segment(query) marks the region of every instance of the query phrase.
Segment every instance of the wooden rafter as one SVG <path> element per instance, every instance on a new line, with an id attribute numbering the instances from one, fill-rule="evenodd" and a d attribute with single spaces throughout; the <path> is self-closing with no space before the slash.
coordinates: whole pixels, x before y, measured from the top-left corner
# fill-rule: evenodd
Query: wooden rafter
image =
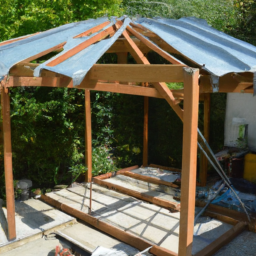
<path id="1" fill-rule="evenodd" d="M 179 105 L 177 105 L 174 97 L 172 93 L 168 88 L 166 84 L 167 83 L 162 83 L 157 82 L 153 83 L 154 86 L 163 97 L 169 104 L 180 118 L 183 119 L 183 112 Z M 128 34 L 126 30 L 123 33 L 124 37 L 126 38 L 127 42 L 126 44 L 129 49 L 132 56 L 133 56 L 137 63 L 141 63 L 143 64 L 150 65 L 149 61 L 147 59 L 136 45 L 132 40 Z"/>
<path id="2" fill-rule="evenodd" d="M 112 25 L 104 30 L 93 36 L 87 40 L 76 46 L 66 52 L 48 63 L 47 62 L 47 66 L 51 66 L 49 67 L 55 66 L 59 64 L 78 53 L 89 46 L 107 37 L 112 35 L 116 32 L 114 27 Z"/>
<path id="3" fill-rule="evenodd" d="M 106 26 L 110 24 L 110 21 L 106 21 L 106 22 L 100 24 L 94 27 L 87 30 L 88 31 L 83 32 L 78 35 L 72 38 L 76 38 L 88 36 L 92 34 L 97 32 L 102 29 Z"/>
<path id="4" fill-rule="evenodd" d="M 127 30 L 133 35 L 136 37 L 147 46 L 152 50 L 159 54 L 161 56 L 165 59 L 171 63 L 176 64 L 185 64 L 175 58 L 165 51 L 164 51 L 159 47 L 155 44 L 151 42 L 151 41 L 147 39 L 138 32 L 130 27 L 128 26 L 127 25 Z"/>

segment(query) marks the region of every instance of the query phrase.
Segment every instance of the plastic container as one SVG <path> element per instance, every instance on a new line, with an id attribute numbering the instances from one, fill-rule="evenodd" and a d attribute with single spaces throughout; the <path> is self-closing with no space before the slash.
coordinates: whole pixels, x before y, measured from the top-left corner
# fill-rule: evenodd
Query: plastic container
<path id="1" fill-rule="evenodd" d="M 252 154 L 250 153 L 245 156 L 244 175 L 244 179 L 245 179 L 251 182 L 256 183 L 256 154 Z"/>

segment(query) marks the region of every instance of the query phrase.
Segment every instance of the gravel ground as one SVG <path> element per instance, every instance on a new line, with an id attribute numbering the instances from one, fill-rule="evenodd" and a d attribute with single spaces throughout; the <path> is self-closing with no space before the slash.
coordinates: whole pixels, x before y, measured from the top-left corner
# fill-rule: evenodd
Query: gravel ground
<path id="1" fill-rule="evenodd" d="M 251 232 L 247 231 L 245 231 L 242 233 L 228 244 L 219 250 L 214 256 L 255 256 L 256 254 L 256 233 Z"/>

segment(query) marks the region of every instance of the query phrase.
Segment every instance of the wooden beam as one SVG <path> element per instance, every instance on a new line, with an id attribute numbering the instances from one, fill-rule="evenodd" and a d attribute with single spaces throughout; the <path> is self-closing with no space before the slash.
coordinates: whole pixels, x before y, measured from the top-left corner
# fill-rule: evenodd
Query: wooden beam
<path id="1" fill-rule="evenodd" d="M 78 53 L 92 44 L 96 43 L 96 42 L 101 40 L 105 38 L 114 34 L 115 32 L 115 30 L 113 26 L 111 26 L 104 30 L 91 37 L 87 40 L 83 42 L 57 57 L 53 60 L 48 63 L 47 62 L 47 66 L 53 67 L 59 64 Z"/>
<path id="2" fill-rule="evenodd" d="M 128 26 L 127 25 L 127 30 L 132 34 L 138 38 L 141 41 L 152 50 L 159 54 L 161 56 L 168 61 L 173 64 L 183 64 L 183 65 L 185 64 L 175 58 L 165 51 L 164 51 L 159 47 L 155 44 L 151 42 L 151 41 L 147 39 L 135 30 Z"/>
<path id="3" fill-rule="evenodd" d="M 91 182 L 92 178 L 92 144 L 91 117 L 91 109 L 90 92 L 89 90 L 85 90 L 85 163 L 87 168 L 86 177 L 86 182 Z"/>
<path id="4" fill-rule="evenodd" d="M 85 89 L 97 91 L 103 91 L 107 92 L 127 94 L 129 95 L 144 96 L 156 98 L 162 98 L 162 97 L 155 88 L 138 86 L 114 83 L 97 83 L 92 85 L 87 83 L 83 83 L 75 88 L 71 79 L 66 77 L 10 77 L 6 85 L 7 88 L 12 87 L 18 87 L 22 86 L 27 87 L 33 87 L 37 86 L 48 87 L 65 87 L 70 88 Z M 178 91 L 172 90 L 175 97 L 179 97 L 180 93 L 178 89 Z"/>
<path id="5" fill-rule="evenodd" d="M 42 195 L 41 198 L 43 201 L 72 216 L 87 223 L 95 228 L 104 232 L 131 246 L 136 248 L 141 251 L 146 249 L 152 246 L 150 252 L 157 256 L 178 256 L 177 254 L 164 248 L 154 245 L 140 237 L 136 236 L 129 232 L 120 229 L 105 222 L 98 218 L 91 216 L 90 215 L 75 209 L 65 204 L 63 204 L 51 198 L 46 195 Z"/>
<path id="6" fill-rule="evenodd" d="M 207 142 L 209 143 L 210 122 L 210 94 L 205 94 L 204 97 L 204 136 Z M 208 161 L 204 154 L 200 153 L 201 154 L 200 173 L 200 185 L 204 187 L 207 183 L 207 175 L 208 165 Z"/>
<path id="7" fill-rule="evenodd" d="M 246 229 L 246 223 L 242 222 L 240 222 L 237 224 L 229 230 L 214 241 L 203 249 L 194 255 L 192 256 L 210 256 L 217 252 L 218 250 L 231 241 L 236 237 L 242 232 Z"/>
<path id="8" fill-rule="evenodd" d="M 5 179 L 6 195 L 7 211 L 8 233 L 8 240 L 14 240 L 16 237 L 15 210 L 15 200 L 14 195 L 13 178 L 12 155 L 11 134 L 11 130 L 10 107 L 10 99 L 9 95 L 8 90 L 1 86 L 1 95 L 2 113 L 3 125 L 4 147 L 4 161 Z"/>
<path id="9" fill-rule="evenodd" d="M 197 139 L 198 117 L 199 89 L 198 82 L 199 74 L 199 70 L 190 68 L 184 68 L 184 108 L 183 131 L 183 141 L 182 164 L 181 194 L 181 208 L 180 221 L 179 244 L 179 256 L 191 256 L 192 252 L 193 235 L 194 225 L 195 200 L 196 194 L 196 185 L 197 151 Z"/>
<path id="10" fill-rule="evenodd" d="M 148 164 L 148 127 L 149 109 L 149 99 L 148 97 L 144 97 L 144 117 L 143 134 L 143 166 L 147 166 Z"/>
<path id="11" fill-rule="evenodd" d="M 140 24 L 130 23 L 130 24 L 134 29 L 135 30 L 147 37 L 151 38 L 152 37 L 157 37 L 157 35 L 148 29 L 147 29 Z"/>
<path id="12" fill-rule="evenodd" d="M 150 164 L 149 167 L 157 168 L 165 170 L 167 170 L 175 172 L 181 172 L 182 170 L 177 168 L 169 167 L 167 167 L 159 165 L 154 164 Z"/>
<path id="13" fill-rule="evenodd" d="M 97 80 L 111 80 L 135 82 L 183 82 L 183 76 L 182 70 L 185 65 L 164 65 L 158 64 L 150 65 L 147 63 L 149 65 L 139 64 L 95 64 L 89 72 L 90 79 Z"/>
<path id="14" fill-rule="evenodd" d="M 128 52 L 121 52 L 117 53 L 117 63 L 120 64 L 127 64 Z"/>
<path id="15" fill-rule="evenodd" d="M 169 65 L 155 64 L 150 65 L 130 64 L 95 64 L 87 74 L 88 78 L 94 80 L 101 80 L 137 82 L 183 82 L 183 73 L 182 69 L 185 65 Z M 35 64 L 26 63 L 22 63 L 14 66 L 10 71 L 10 75 L 18 77 L 33 77 L 33 70 L 39 65 Z M 64 76 L 47 70 L 43 70 L 41 76 L 49 76 L 64 77 Z"/>
<path id="16" fill-rule="evenodd" d="M 140 199 L 154 204 L 159 206 L 170 210 L 179 211 L 180 209 L 180 205 L 181 204 L 162 199 L 142 193 L 114 184 L 111 183 L 104 180 L 98 179 L 97 177 L 93 177 L 93 182 L 101 186 L 107 187 L 109 189 L 123 193 L 134 197 Z"/>
<path id="17" fill-rule="evenodd" d="M 102 29 L 106 26 L 110 24 L 110 21 L 106 21 L 106 22 L 100 24 L 94 27 L 89 29 L 84 32 L 83 32 L 78 35 L 72 38 L 78 38 L 82 37 L 89 36 L 92 34 L 97 32 Z"/>

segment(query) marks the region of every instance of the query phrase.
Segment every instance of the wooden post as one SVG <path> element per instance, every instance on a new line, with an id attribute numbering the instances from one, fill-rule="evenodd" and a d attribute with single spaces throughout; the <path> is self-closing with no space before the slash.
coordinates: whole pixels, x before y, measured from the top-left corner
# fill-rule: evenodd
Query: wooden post
<path id="1" fill-rule="evenodd" d="M 15 211 L 15 202 L 14 193 L 13 178 L 12 157 L 11 134 L 11 130 L 10 107 L 10 98 L 8 92 L 6 88 L 2 88 L 1 93 L 2 114 L 3 124 L 4 151 L 4 159 L 5 181 L 6 193 L 7 211 L 8 233 L 8 239 L 13 241 L 16 237 Z"/>
<path id="2" fill-rule="evenodd" d="M 117 54 L 117 63 L 120 64 L 127 64 L 127 60 L 128 52 L 120 52 L 118 53 Z"/>
<path id="3" fill-rule="evenodd" d="M 180 220 L 179 243 L 179 256 L 192 256 L 192 247 L 193 239 L 195 204 L 196 180 L 197 156 L 197 139 L 198 117 L 199 91 L 198 81 L 199 79 L 199 70 L 191 68 L 184 68 L 184 108 L 183 131 L 182 173 L 181 186 L 181 207 Z"/>
<path id="4" fill-rule="evenodd" d="M 149 99 L 148 97 L 144 97 L 144 124 L 143 141 L 143 166 L 148 166 L 148 122 L 149 104 Z"/>
<path id="5" fill-rule="evenodd" d="M 88 169 L 86 175 L 86 182 L 91 182 L 92 178 L 92 144 L 91 125 L 91 107 L 90 96 L 90 92 L 89 90 L 85 90 L 85 160 L 86 162 L 85 163 Z"/>
<path id="6" fill-rule="evenodd" d="M 206 94 L 204 94 L 204 136 L 207 141 L 208 143 L 209 141 L 210 115 L 210 94 L 208 93 Z M 207 177 L 208 161 L 204 154 L 201 153 L 200 173 L 200 186 L 206 186 L 207 182 Z"/>

